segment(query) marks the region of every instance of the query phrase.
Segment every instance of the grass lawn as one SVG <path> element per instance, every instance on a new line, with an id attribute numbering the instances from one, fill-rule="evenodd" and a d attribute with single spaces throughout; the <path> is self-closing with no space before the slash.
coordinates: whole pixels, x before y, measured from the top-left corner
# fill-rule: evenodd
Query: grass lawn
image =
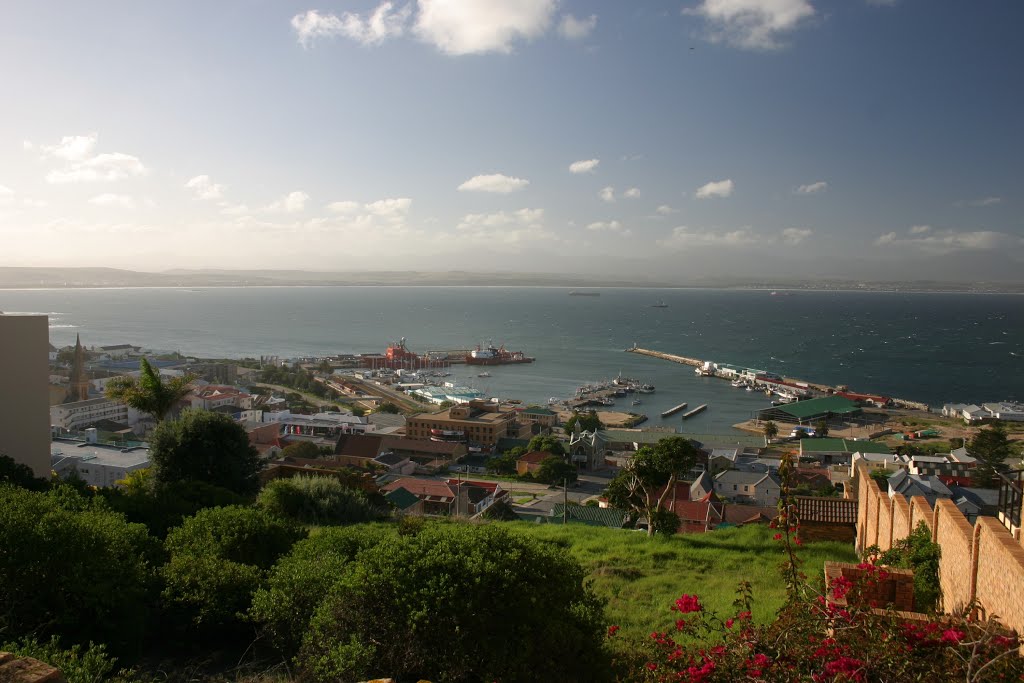
<path id="1" fill-rule="evenodd" d="M 705 534 L 688 534 L 667 538 L 649 538 L 642 532 L 575 525 L 534 525 L 527 522 L 511 523 L 515 529 L 538 539 L 554 542 L 564 547 L 588 570 L 596 591 L 608 600 L 607 611 L 609 621 L 638 636 L 669 628 L 675 623 L 675 613 L 668 609 L 682 593 L 698 594 L 706 608 L 716 611 L 724 617 L 734 615 L 733 602 L 737 585 L 744 580 L 751 582 L 754 597 L 753 618 L 762 623 L 771 621 L 785 600 L 785 586 L 779 570 L 783 557 L 781 545 L 772 539 L 774 531 L 762 525 L 724 529 Z M 856 562 L 853 545 L 829 542 L 809 544 L 802 548 L 803 570 L 813 580 L 820 580 L 825 560 Z"/>

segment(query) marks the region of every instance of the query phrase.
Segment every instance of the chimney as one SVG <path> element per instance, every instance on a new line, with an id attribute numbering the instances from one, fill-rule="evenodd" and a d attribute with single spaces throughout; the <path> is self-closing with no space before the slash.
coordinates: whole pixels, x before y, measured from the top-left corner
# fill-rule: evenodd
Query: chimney
<path id="1" fill-rule="evenodd" d="M 86 443 L 91 444 L 98 444 L 98 432 L 96 428 L 87 428 L 85 432 Z"/>

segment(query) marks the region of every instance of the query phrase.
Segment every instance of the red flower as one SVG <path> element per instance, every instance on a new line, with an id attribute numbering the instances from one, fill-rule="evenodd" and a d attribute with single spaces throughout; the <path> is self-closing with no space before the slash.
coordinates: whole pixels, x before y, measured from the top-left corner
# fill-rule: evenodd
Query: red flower
<path id="1" fill-rule="evenodd" d="M 680 598 L 676 600 L 673 609 L 674 610 L 684 614 L 688 613 L 701 611 L 703 608 L 699 601 L 698 596 L 694 595 L 683 594 Z"/>
<path id="2" fill-rule="evenodd" d="M 964 632 L 953 629 L 949 629 L 944 631 L 941 638 L 942 642 L 946 643 L 955 644 L 959 643 L 964 637 Z"/>
<path id="3" fill-rule="evenodd" d="M 777 533 L 773 536 L 773 540 L 774 540 L 778 541 L 782 539 L 782 535 L 781 533 Z"/>
<path id="4" fill-rule="evenodd" d="M 613 637 L 617 633 L 621 626 L 615 625 L 610 625 L 607 632 L 608 637 Z"/>
<path id="5" fill-rule="evenodd" d="M 735 621 L 731 618 L 727 618 L 725 622 L 725 626 L 727 629 L 731 629 Z"/>
<path id="6" fill-rule="evenodd" d="M 658 666 L 656 663 L 652 662 L 648 662 L 646 666 L 648 670 L 653 671 L 657 670 Z"/>
<path id="7" fill-rule="evenodd" d="M 737 618 L 741 620 L 750 620 L 751 618 L 751 612 L 749 611 L 744 611 L 737 614 Z"/>

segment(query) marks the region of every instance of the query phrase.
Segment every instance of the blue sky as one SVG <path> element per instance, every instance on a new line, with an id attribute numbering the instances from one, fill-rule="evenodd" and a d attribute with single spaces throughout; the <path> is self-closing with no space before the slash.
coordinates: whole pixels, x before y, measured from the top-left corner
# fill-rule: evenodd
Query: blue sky
<path id="1" fill-rule="evenodd" d="M 682 2 L 514 0 L 434 0 L 303 3 L 251 1 L 6 3 L 0 10 L 0 205 L 1 265 L 97 265 L 152 270 L 178 267 L 465 270 L 615 273 L 617 279 L 773 276 L 1022 280 L 1024 172 L 1022 3 L 1009 1 L 897 0 L 686 0 Z"/>

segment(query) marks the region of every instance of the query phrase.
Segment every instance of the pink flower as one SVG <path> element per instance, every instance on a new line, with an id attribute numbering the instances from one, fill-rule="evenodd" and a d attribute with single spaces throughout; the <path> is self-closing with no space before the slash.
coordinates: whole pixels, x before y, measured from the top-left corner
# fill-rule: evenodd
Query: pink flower
<path id="1" fill-rule="evenodd" d="M 678 611 L 683 614 L 701 611 L 703 608 L 699 601 L 698 596 L 694 595 L 683 594 L 680 598 L 676 600 L 673 610 Z"/>
<path id="2" fill-rule="evenodd" d="M 942 634 L 941 641 L 945 643 L 956 644 L 960 642 L 964 637 L 964 632 L 953 629 L 947 629 Z"/>

